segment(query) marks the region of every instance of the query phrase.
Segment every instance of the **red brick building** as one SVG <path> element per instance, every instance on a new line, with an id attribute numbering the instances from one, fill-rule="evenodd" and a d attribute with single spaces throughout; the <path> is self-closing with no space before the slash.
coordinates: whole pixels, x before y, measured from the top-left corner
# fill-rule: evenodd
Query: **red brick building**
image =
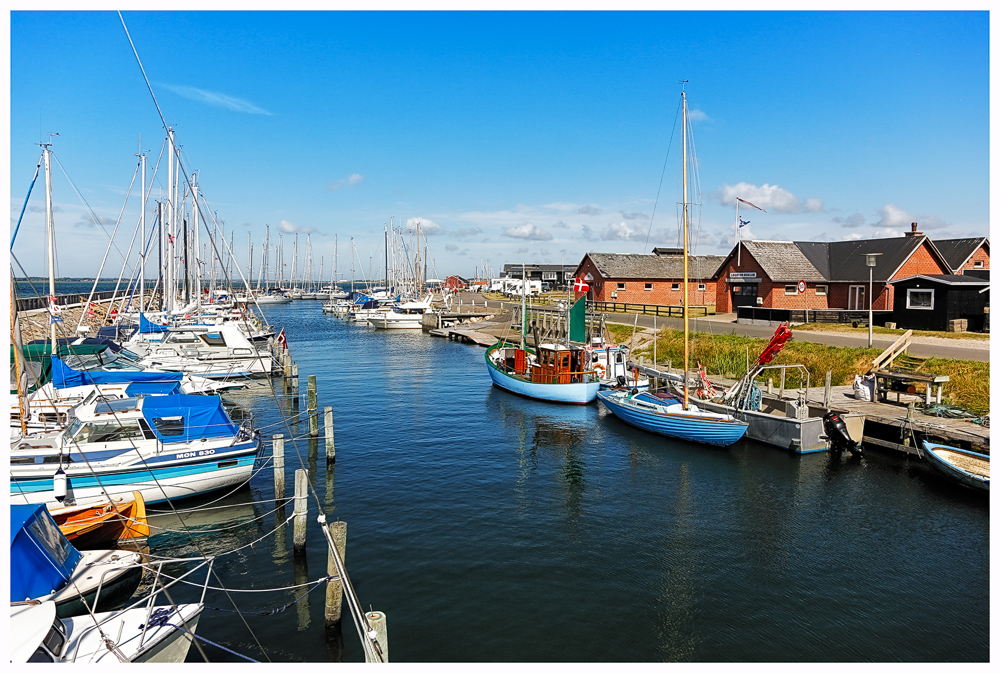
<path id="1" fill-rule="evenodd" d="M 468 280 L 467 280 L 460 276 L 452 275 L 447 277 L 442 285 L 442 287 L 451 291 L 456 292 L 465 289 L 469 286 Z"/>
<path id="2" fill-rule="evenodd" d="M 952 272 L 946 259 L 930 240 L 917 230 L 915 222 L 904 237 L 854 241 L 814 242 L 743 241 L 726 258 L 713 278 L 717 283 L 717 312 L 734 312 L 738 306 L 749 305 L 771 308 L 864 310 L 868 308 L 869 283 L 874 294 L 871 308 L 878 310 L 893 310 L 893 296 L 888 282 L 910 276 L 948 274 Z M 866 258 L 874 254 L 875 267 L 868 267 Z M 799 294 L 797 285 L 805 282 L 806 291 Z"/>
<path id="3" fill-rule="evenodd" d="M 587 296 L 590 301 L 664 305 L 683 305 L 683 256 L 680 248 L 654 248 L 653 254 L 587 253 L 577 267 L 574 275 L 587 281 L 589 285 Z M 694 305 L 716 305 L 716 283 L 711 279 L 725 257 L 716 255 L 690 255 L 689 260 L 688 284 L 689 304 Z M 575 293 L 578 298 L 583 293 Z"/>

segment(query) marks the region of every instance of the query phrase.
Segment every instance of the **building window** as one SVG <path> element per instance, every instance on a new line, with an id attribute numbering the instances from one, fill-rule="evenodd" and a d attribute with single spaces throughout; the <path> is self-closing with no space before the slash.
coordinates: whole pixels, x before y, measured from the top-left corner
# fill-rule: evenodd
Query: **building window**
<path id="1" fill-rule="evenodd" d="M 679 291 L 680 289 L 680 284 L 678 283 L 672 283 L 671 286 L 671 290 L 674 291 Z"/>
<path id="2" fill-rule="evenodd" d="M 784 285 L 784 294 L 787 296 L 794 295 L 798 294 L 796 285 Z"/>
<path id="3" fill-rule="evenodd" d="M 985 263 L 981 260 L 975 260 L 973 263 L 973 267 L 976 268 L 983 268 Z"/>
<path id="4" fill-rule="evenodd" d="M 699 283 L 697 287 L 697 290 L 700 291 L 705 291 L 706 289 L 706 284 L 704 283 Z"/>
<path id="5" fill-rule="evenodd" d="M 625 283 L 623 282 L 618 282 L 617 285 L 617 290 L 625 290 Z"/>
<path id="6" fill-rule="evenodd" d="M 542 272 L 542 280 L 548 281 L 552 281 L 557 279 L 556 272 Z"/>
<path id="7" fill-rule="evenodd" d="M 644 286 L 644 290 L 649 291 L 651 291 L 653 288 L 653 283 L 645 283 Z"/>
<path id="8" fill-rule="evenodd" d="M 826 296 L 828 292 L 828 285 L 817 285 L 816 287 L 815 294 L 818 296 Z"/>
<path id="9" fill-rule="evenodd" d="M 934 310 L 934 289 L 908 289 L 906 299 L 907 309 L 922 310 Z"/>

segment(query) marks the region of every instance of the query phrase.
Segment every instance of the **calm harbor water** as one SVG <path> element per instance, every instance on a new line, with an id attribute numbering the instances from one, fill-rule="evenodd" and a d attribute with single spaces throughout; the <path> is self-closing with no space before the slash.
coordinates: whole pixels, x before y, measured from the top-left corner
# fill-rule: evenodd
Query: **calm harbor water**
<path id="1" fill-rule="evenodd" d="M 319 406 L 334 407 L 337 461 L 331 469 L 305 438 L 309 424 L 279 425 L 291 406 L 261 390 L 231 394 L 227 400 L 253 412 L 267 437 L 278 432 L 302 438 L 286 447 L 287 493 L 291 495 L 295 467 L 306 466 L 328 519 L 348 521 L 347 568 L 363 607 L 387 613 L 390 659 L 397 662 L 546 662 L 989 661 L 989 500 L 944 483 L 917 461 L 873 452 L 861 460 L 824 454 L 800 457 L 747 441 L 722 450 L 668 440 L 624 425 L 598 406 L 566 407 L 524 400 L 491 387 L 481 348 L 410 332 L 379 332 L 322 314 L 318 300 L 266 307 L 269 322 L 284 327 L 300 374 L 304 411 L 307 375 L 317 375 Z M 311 592 L 211 594 L 197 633 L 255 659 L 276 662 L 363 661 L 363 653 L 345 607 L 342 643 L 328 641 L 323 634 L 323 587 Z M 184 516 L 199 544 L 177 531 L 151 537 L 155 554 L 224 553 L 263 537 L 292 509 L 274 513 L 271 469 L 206 512 Z M 325 576 L 327 555 L 322 535 L 313 523 L 304 564 L 293 561 L 290 527 L 216 561 L 220 583 L 241 590 L 293 585 Z M 205 647 L 212 661 L 240 661 L 219 649 Z M 172 516 L 160 516 L 152 524 L 180 530 Z M 276 615 L 236 614 L 269 612 L 297 598 L 301 600 Z"/>

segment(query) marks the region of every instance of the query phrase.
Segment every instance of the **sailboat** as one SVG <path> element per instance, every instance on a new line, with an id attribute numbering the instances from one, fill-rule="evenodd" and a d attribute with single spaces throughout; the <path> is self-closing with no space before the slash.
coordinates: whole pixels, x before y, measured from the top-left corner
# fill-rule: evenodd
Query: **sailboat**
<path id="1" fill-rule="evenodd" d="M 686 95 L 682 90 L 682 148 L 683 275 L 684 371 L 683 401 L 665 393 L 641 392 L 627 389 L 599 391 L 597 396 L 607 409 L 622 421 L 648 431 L 675 438 L 718 446 L 729 446 L 743 437 L 749 425 L 728 414 L 703 410 L 690 403 L 687 376 L 689 357 L 688 228 L 687 129 L 687 108 Z"/>

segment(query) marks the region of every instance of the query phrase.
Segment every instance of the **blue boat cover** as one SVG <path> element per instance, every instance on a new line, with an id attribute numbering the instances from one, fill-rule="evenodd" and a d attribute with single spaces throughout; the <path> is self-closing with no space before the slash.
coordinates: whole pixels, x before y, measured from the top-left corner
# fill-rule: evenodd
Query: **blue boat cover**
<path id="1" fill-rule="evenodd" d="M 62 588 L 67 582 L 82 556 L 61 532 L 43 504 L 30 505 L 10 505 L 10 601 L 19 601 L 42 597 Z"/>
<path id="2" fill-rule="evenodd" d="M 52 357 L 52 377 L 53 385 L 57 388 L 64 388 L 83 385 L 110 383 L 150 382 L 180 382 L 185 374 L 181 372 L 141 372 L 121 370 L 113 371 L 91 370 L 76 370 L 68 366 L 59 357 Z"/>
<path id="3" fill-rule="evenodd" d="M 156 324 L 149 322 L 141 312 L 139 315 L 139 332 L 145 334 L 152 333 L 165 332 L 169 330 L 169 327 L 165 325 Z"/>
<path id="4" fill-rule="evenodd" d="M 229 418 L 222 406 L 221 397 L 179 394 L 175 395 L 144 397 L 141 411 L 151 427 L 163 443 L 190 442 L 203 438 L 220 437 L 233 437 L 239 429 Z"/>
<path id="5" fill-rule="evenodd" d="M 110 349 L 113 353 L 117 353 L 122 350 L 122 346 L 109 338 L 96 337 L 87 337 L 78 342 L 74 339 L 61 338 L 57 339 L 57 353 L 73 353 L 73 346 L 77 345 L 96 346 L 105 346 Z M 48 339 L 28 341 L 29 344 L 49 344 L 52 342 Z"/>
<path id="6" fill-rule="evenodd" d="M 140 381 L 131 383 L 126 388 L 126 394 L 131 397 L 142 397 L 150 395 L 172 395 L 181 393 L 179 381 Z"/>

